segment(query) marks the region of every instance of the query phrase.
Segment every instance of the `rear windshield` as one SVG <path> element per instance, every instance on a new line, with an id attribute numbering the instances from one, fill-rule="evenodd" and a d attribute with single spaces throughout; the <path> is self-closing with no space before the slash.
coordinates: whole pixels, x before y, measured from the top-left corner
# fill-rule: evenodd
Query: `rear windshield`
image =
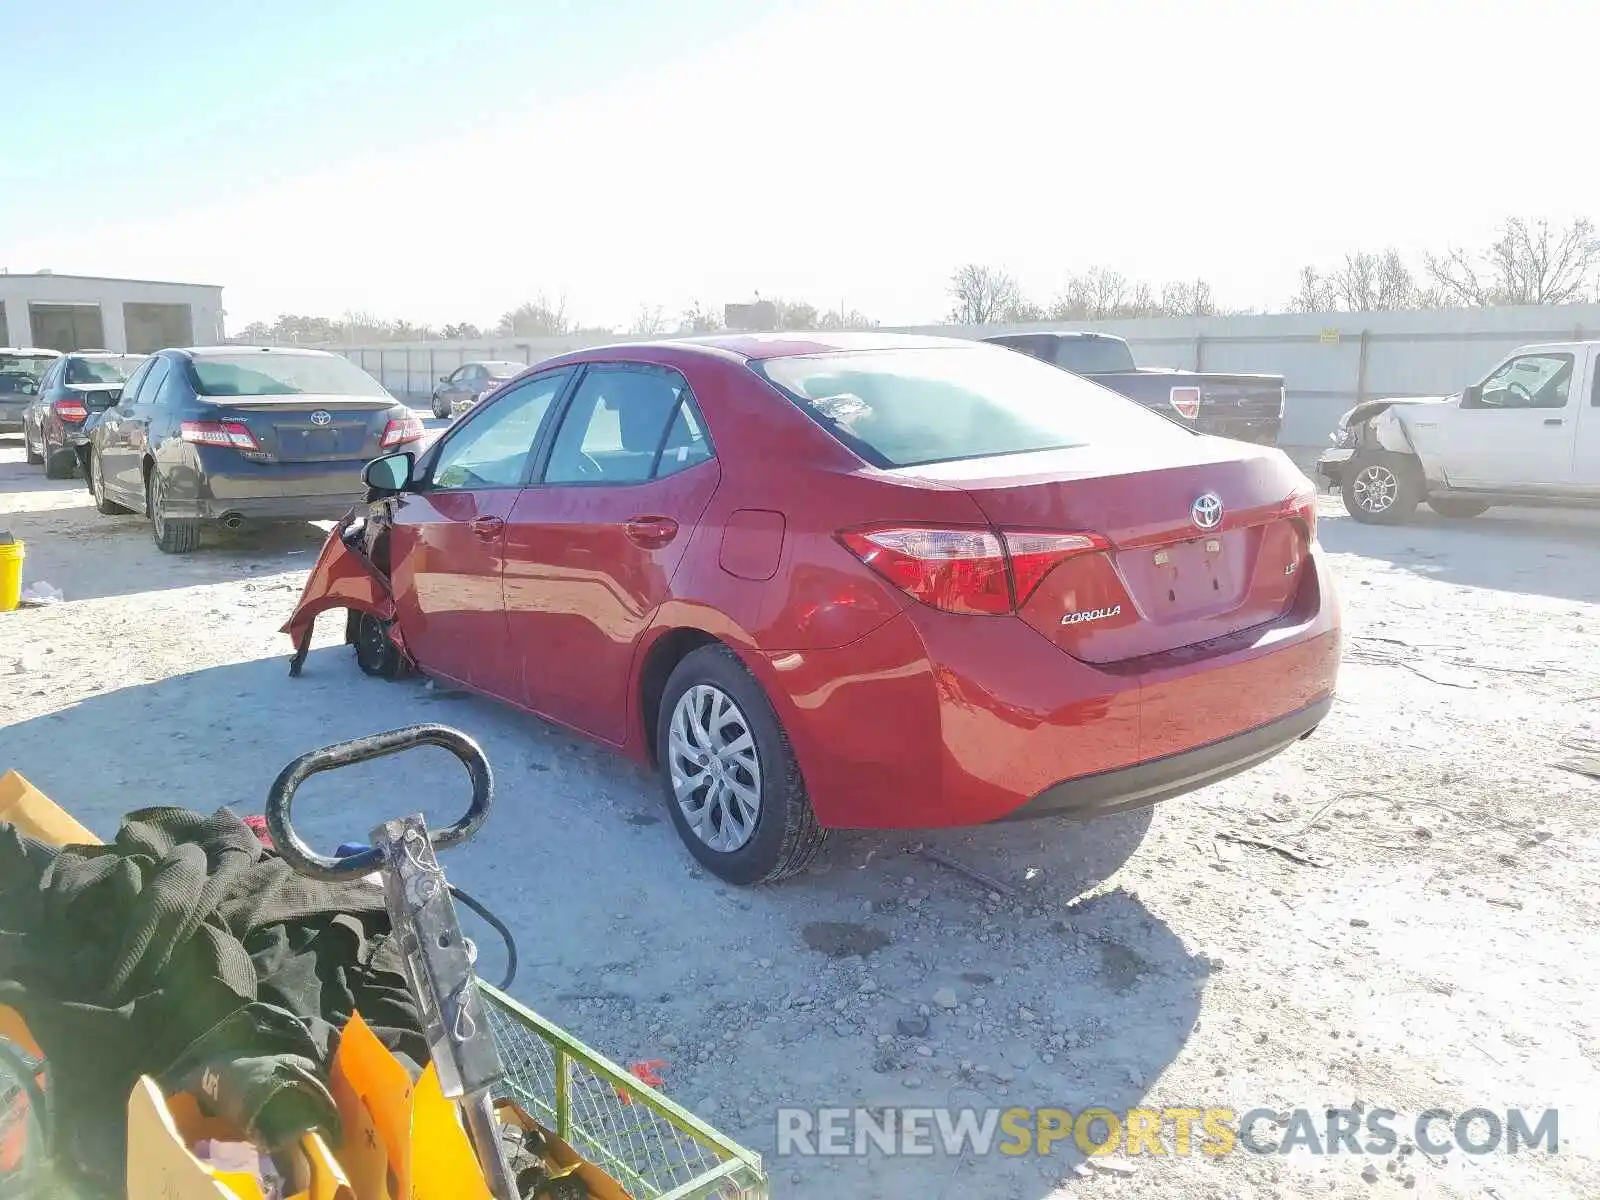
<path id="1" fill-rule="evenodd" d="M 42 376 L 57 359 L 53 356 L 40 356 L 0 353 L 0 391 L 18 391 L 23 384 L 37 384 Z"/>
<path id="2" fill-rule="evenodd" d="M 896 467 L 1097 444 L 1192 437 L 1190 430 L 1104 388 L 1026 356 L 998 347 L 976 345 L 929 349 L 898 349 L 777 358 L 751 364 L 821 425 L 868 462 L 881 467 Z"/>
<path id="3" fill-rule="evenodd" d="M 64 382 L 68 385 L 115 384 L 124 382 L 144 360 L 144 356 L 108 356 L 92 358 L 71 358 L 67 363 Z"/>
<path id="4" fill-rule="evenodd" d="M 1081 374 L 1096 374 L 1129 371 L 1135 370 L 1135 363 L 1128 345 L 1119 339 L 1096 337 L 1066 337 L 1059 340 L 1056 349 L 1055 361 L 1059 367 Z"/>
<path id="5" fill-rule="evenodd" d="M 389 395 L 372 376 L 345 358 L 333 355 L 269 354 L 257 352 L 235 355 L 209 355 L 191 361 L 196 393 L 206 396 L 263 396 L 313 394 L 381 397 Z"/>

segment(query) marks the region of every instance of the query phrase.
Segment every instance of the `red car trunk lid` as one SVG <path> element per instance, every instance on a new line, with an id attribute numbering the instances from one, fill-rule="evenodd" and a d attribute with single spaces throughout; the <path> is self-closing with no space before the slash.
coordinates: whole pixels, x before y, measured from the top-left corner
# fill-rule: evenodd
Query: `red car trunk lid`
<path id="1" fill-rule="evenodd" d="M 918 474 L 964 488 L 998 529 L 1099 534 L 1110 548 L 1077 554 L 1056 566 L 1021 603 L 1019 616 L 1074 657 L 1096 664 L 1120 662 L 1198 643 L 1272 621 L 1291 607 L 1311 539 L 1314 497 L 1305 478 L 1276 451 L 1255 451 L 1220 439 L 1200 438 L 1174 445 L 1121 448 L 1103 445 L 918 468 Z M 1220 504 L 1220 514 L 1210 523 L 1213 501 Z"/>

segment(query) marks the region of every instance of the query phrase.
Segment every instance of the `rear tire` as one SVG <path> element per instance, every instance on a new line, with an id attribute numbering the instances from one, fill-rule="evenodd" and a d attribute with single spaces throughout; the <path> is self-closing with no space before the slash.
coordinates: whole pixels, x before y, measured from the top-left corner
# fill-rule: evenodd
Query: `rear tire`
<path id="1" fill-rule="evenodd" d="M 1488 510 L 1491 505 L 1482 502 L 1458 498 L 1429 498 L 1427 504 L 1438 515 L 1447 519 L 1469 519 L 1480 515 Z"/>
<path id="2" fill-rule="evenodd" d="M 655 730 L 658 768 L 671 818 L 684 845 L 703 866 L 728 883 L 742 886 L 777 881 L 800 872 L 823 846 L 827 832 L 818 824 L 789 741 L 760 685 L 729 648 L 720 644 L 705 645 L 689 654 L 672 671 L 663 693 Z M 751 795 L 757 800 L 753 815 L 748 801 Z"/>
<path id="3" fill-rule="evenodd" d="M 90 489 L 95 501 L 96 511 L 103 515 L 122 515 L 131 512 L 127 507 L 107 498 L 104 488 L 103 466 L 99 455 L 91 449 L 88 472 Z"/>
<path id="4" fill-rule="evenodd" d="M 1380 451 L 1356 458 L 1346 468 L 1341 489 L 1342 497 L 1347 512 L 1360 523 L 1379 525 L 1400 525 L 1411 518 L 1424 495 L 1420 465 L 1410 456 Z"/>
<path id="5" fill-rule="evenodd" d="M 168 518 L 165 513 L 165 485 L 158 468 L 151 467 L 146 482 L 147 510 L 151 520 L 153 540 L 162 552 L 170 554 L 192 553 L 200 547 L 200 525 L 198 520 Z"/>
<path id="6" fill-rule="evenodd" d="M 44 462 L 46 478 L 53 480 L 64 480 L 72 478 L 76 465 L 76 456 L 70 448 L 52 450 L 46 436 L 41 432 L 41 456 Z"/>

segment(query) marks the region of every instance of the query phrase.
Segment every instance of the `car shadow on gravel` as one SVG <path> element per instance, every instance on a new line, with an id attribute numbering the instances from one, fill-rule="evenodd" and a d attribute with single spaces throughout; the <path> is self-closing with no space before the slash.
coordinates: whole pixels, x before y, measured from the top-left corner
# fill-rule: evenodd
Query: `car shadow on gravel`
<path id="1" fill-rule="evenodd" d="M 1600 514 L 1526 509 L 1495 509 L 1472 520 L 1445 520 L 1422 509 L 1412 523 L 1396 527 L 1368 526 L 1341 516 L 1319 521 L 1319 539 L 1328 551 L 1389 563 L 1399 568 L 1446 583 L 1590 603 L 1600 602 L 1600 570 L 1595 565 L 1600 546 Z"/>

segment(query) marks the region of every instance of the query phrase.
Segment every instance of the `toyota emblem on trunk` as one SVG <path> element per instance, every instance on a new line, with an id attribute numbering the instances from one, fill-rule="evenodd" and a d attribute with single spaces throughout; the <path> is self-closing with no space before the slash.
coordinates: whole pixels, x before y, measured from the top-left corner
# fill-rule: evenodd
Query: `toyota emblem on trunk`
<path id="1" fill-rule="evenodd" d="M 1196 527 L 1203 530 L 1214 530 L 1221 524 L 1224 510 L 1221 499 L 1214 493 L 1209 492 L 1197 498 L 1193 503 L 1191 509 L 1191 520 Z"/>
<path id="2" fill-rule="evenodd" d="M 313 425 L 322 426 L 328 425 L 331 421 L 331 414 L 324 410 L 320 410 L 312 412 L 309 419 Z"/>

